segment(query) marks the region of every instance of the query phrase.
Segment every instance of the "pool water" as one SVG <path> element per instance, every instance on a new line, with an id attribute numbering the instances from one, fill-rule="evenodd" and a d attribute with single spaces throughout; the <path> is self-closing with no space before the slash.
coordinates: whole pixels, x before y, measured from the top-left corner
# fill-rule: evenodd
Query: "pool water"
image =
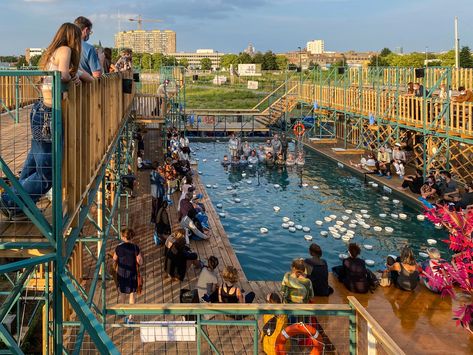
<path id="1" fill-rule="evenodd" d="M 441 241 L 447 236 L 445 230 L 436 230 L 430 221 L 419 222 L 416 217 L 422 210 L 382 190 L 382 186 L 373 187 L 334 162 L 306 148 L 306 165 L 302 168 L 268 168 L 264 165 L 235 169 L 224 169 L 220 163 L 223 155 L 228 153 L 226 143 L 204 143 L 196 142 L 191 146 L 195 151 L 194 158 L 198 159 L 198 167 L 203 185 L 213 185 L 207 191 L 218 213 L 225 213 L 220 219 L 246 275 L 249 280 L 281 280 L 285 272 L 289 271 L 292 258 L 308 257 L 308 248 L 311 242 L 305 240 L 304 235 L 308 234 L 314 237 L 312 241 L 320 245 L 330 268 L 340 263 L 339 254 L 347 252 L 347 243 L 340 239 L 334 239 L 330 233 L 327 237 L 321 236 L 320 231 L 326 231 L 345 215 L 349 217 L 342 227 L 354 230 L 356 235 L 351 241 L 360 245 L 368 244 L 373 246 L 372 250 L 362 249 L 361 258 L 375 261 L 372 271 L 384 268 L 385 257 L 390 254 L 398 255 L 402 246 L 409 243 L 417 255 L 417 261 L 426 260 L 417 253 L 427 250 L 427 238 L 438 240 L 436 247 L 444 254 L 448 252 L 447 245 Z M 349 228 L 348 224 L 364 208 L 369 216 L 365 221 L 372 228 L 366 229 L 358 225 L 354 228 Z M 281 226 L 283 217 L 289 217 L 295 224 L 310 227 L 310 233 L 299 230 L 293 233 Z M 407 214 L 407 220 L 395 219 L 391 214 Z M 333 214 L 338 217 L 328 224 L 323 218 Z M 384 231 L 386 225 L 395 229 L 390 235 Z M 384 228 L 381 232 L 374 231 L 374 225 Z M 260 232 L 261 227 L 269 229 L 265 235 Z M 274 212 L 273 206 L 280 206 L 280 212 Z M 322 226 L 315 225 L 316 220 L 324 221 Z M 345 213 L 346 208 L 353 211 L 352 215 Z M 400 200 L 398 204 L 393 203 L 394 198 Z M 384 219 L 378 215 L 383 213 L 387 215 Z M 382 198 L 387 195 L 388 200 Z"/>

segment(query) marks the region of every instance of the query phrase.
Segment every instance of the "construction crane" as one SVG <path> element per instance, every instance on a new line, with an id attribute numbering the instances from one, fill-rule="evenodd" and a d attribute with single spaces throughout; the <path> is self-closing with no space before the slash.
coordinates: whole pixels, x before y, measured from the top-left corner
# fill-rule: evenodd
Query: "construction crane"
<path id="1" fill-rule="evenodd" d="M 138 30 L 142 30 L 142 23 L 145 22 L 163 22 L 163 20 L 155 19 L 142 19 L 141 15 L 138 15 L 138 18 L 130 18 L 129 21 L 133 22 L 137 22 L 137 28 Z"/>

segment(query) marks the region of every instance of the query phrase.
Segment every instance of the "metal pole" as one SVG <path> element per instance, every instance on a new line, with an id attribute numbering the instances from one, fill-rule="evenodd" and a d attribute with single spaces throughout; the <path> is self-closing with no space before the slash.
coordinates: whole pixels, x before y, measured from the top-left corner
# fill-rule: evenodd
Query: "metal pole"
<path id="1" fill-rule="evenodd" d="M 455 68 L 458 69 L 460 68 L 459 51 L 459 46 L 460 42 L 458 30 L 458 17 L 455 17 L 454 24 L 455 42 Z"/>

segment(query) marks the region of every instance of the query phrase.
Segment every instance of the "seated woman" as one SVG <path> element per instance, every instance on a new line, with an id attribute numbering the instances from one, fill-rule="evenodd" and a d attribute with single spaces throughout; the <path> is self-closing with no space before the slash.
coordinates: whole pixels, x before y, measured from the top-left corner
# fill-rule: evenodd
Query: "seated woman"
<path id="1" fill-rule="evenodd" d="M 349 257 L 344 260 L 341 266 L 334 267 L 332 270 L 349 291 L 356 293 L 367 293 L 369 290 L 369 283 L 367 275 L 368 272 L 364 260 L 358 257 L 361 251 L 360 247 L 355 243 L 350 243 L 348 249 Z"/>
<path id="2" fill-rule="evenodd" d="M 423 185 L 423 173 L 420 169 L 416 169 L 415 175 L 409 175 L 405 176 L 402 184 L 402 188 L 405 190 L 408 189 L 412 192 L 416 194 L 420 194 L 421 193 L 421 189 Z"/>
<path id="3" fill-rule="evenodd" d="M 305 165 L 305 160 L 304 155 L 302 151 L 299 151 L 296 159 L 295 162 L 298 166 L 302 166 Z"/>
<path id="4" fill-rule="evenodd" d="M 328 281 L 328 268 L 326 260 L 321 258 L 322 254 L 322 250 L 318 244 L 312 243 L 309 248 L 310 258 L 304 260 L 307 272 L 307 276 L 312 283 L 314 294 L 316 296 L 328 296 L 334 292 L 333 288 L 329 286 Z"/>
<path id="5" fill-rule="evenodd" d="M 286 164 L 288 166 L 294 166 L 295 164 L 295 159 L 294 154 L 290 153 L 289 153 L 287 157 Z"/>
<path id="6" fill-rule="evenodd" d="M 440 265 L 446 261 L 441 258 L 440 251 L 436 248 L 431 247 L 427 249 L 428 256 L 429 254 L 429 259 L 424 261 L 421 265 L 422 271 L 421 279 L 426 287 L 431 291 L 435 293 L 441 293 L 442 290 L 437 288 L 433 286 L 435 278 L 443 278 L 439 270 Z"/>
<path id="7" fill-rule="evenodd" d="M 192 232 L 194 236 L 193 240 L 206 240 L 210 238 L 210 231 L 203 228 L 199 221 L 197 217 L 198 212 L 194 206 L 192 202 L 193 196 L 193 192 L 188 192 L 185 197 L 180 204 L 179 216 L 180 220 L 180 224 L 183 229 L 188 230 Z"/>
<path id="8" fill-rule="evenodd" d="M 391 257 L 388 257 L 387 264 L 388 269 L 390 272 L 391 282 L 399 288 L 406 291 L 413 291 L 417 286 L 419 282 L 419 273 L 417 264 L 412 249 L 407 245 L 402 248 L 400 257 L 395 260 Z"/>
<path id="9" fill-rule="evenodd" d="M 372 153 L 368 153 L 367 157 L 362 156 L 361 160 L 360 158 L 360 163 L 353 163 L 350 159 L 350 165 L 351 165 L 360 169 L 362 169 L 366 170 L 370 172 L 374 172 L 376 169 L 376 160 L 373 154 Z"/>
<path id="10" fill-rule="evenodd" d="M 286 303 L 298 303 L 296 304 L 308 303 L 313 296 L 314 296 L 312 283 L 310 279 L 307 278 L 305 272 L 306 272 L 304 260 L 302 259 L 294 259 L 291 265 L 291 271 L 286 273 L 283 278 L 281 288 L 281 292 L 283 296 L 283 302 Z"/>
<path id="11" fill-rule="evenodd" d="M 407 160 L 405 152 L 401 150 L 401 144 L 399 143 L 395 143 L 392 154 L 392 161 L 394 168 L 395 166 L 396 174 L 402 179 L 404 178 L 405 172 L 405 165 Z"/>
<path id="12" fill-rule="evenodd" d="M 218 283 L 216 272 L 219 262 L 218 258 L 214 256 L 210 256 L 207 260 L 207 265 L 204 265 L 199 276 L 196 286 L 200 302 L 217 302 L 216 292 Z"/>
<path id="13" fill-rule="evenodd" d="M 259 161 L 258 157 L 255 150 L 252 150 L 249 157 L 248 156 L 248 160 L 249 164 L 257 164 Z"/>
<path id="14" fill-rule="evenodd" d="M 180 206 L 181 202 L 185 197 L 188 192 L 194 192 L 195 190 L 193 183 L 193 179 L 191 175 L 189 174 L 190 175 L 186 175 L 183 180 L 183 183 L 181 183 L 181 194 L 177 208 L 178 212 L 180 210 Z"/>
<path id="15" fill-rule="evenodd" d="M 424 185 L 420 188 L 421 193 L 421 197 L 424 199 L 434 198 L 436 194 L 437 195 L 438 195 L 440 190 L 437 184 L 436 183 L 434 176 L 430 175 L 427 179 Z"/>
<path id="16" fill-rule="evenodd" d="M 225 266 L 222 275 L 223 280 L 223 284 L 219 287 L 218 292 L 218 303 L 252 303 L 255 297 L 255 293 L 251 292 L 243 296 L 243 293 L 241 289 L 235 285 L 239 280 L 238 270 L 232 266 Z"/>
<path id="17" fill-rule="evenodd" d="M 202 264 L 196 253 L 191 251 L 191 249 L 186 245 L 185 230 L 178 230 L 167 239 L 165 245 L 165 252 L 164 269 L 167 276 L 171 277 L 173 281 L 184 281 L 188 266 L 192 264 L 196 268 L 201 268 Z"/>

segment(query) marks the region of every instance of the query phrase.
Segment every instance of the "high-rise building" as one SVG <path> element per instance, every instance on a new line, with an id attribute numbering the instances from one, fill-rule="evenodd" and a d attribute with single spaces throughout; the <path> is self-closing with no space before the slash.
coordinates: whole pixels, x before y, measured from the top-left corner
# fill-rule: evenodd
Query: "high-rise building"
<path id="1" fill-rule="evenodd" d="M 315 40 L 307 42 L 306 48 L 307 46 L 307 51 L 312 54 L 322 54 L 325 52 L 324 41 L 322 40 Z"/>
<path id="2" fill-rule="evenodd" d="M 130 48 L 137 53 L 162 53 L 167 54 L 176 52 L 176 32 L 169 30 L 152 30 L 150 31 L 140 30 L 122 31 L 115 34 L 115 48 Z"/>

